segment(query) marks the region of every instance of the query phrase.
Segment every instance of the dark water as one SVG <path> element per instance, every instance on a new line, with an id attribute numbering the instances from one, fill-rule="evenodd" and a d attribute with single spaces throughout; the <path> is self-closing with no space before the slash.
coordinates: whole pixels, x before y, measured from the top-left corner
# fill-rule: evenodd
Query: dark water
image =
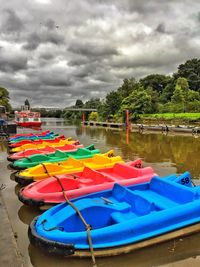
<path id="1" fill-rule="evenodd" d="M 164 135 L 156 133 L 148 133 L 142 134 L 130 132 L 128 136 L 124 131 L 76 126 L 70 126 L 64 125 L 62 121 L 55 122 L 55 120 L 49 120 L 43 127 L 43 129 L 51 129 L 56 132 L 78 139 L 86 146 L 92 143 L 103 152 L 114 149 L 115 153 L 122 156 L 126 160 L 133 160 L 139 157 L 143 160 L 145 166 L 152 165 L 157 173 L 162 176 L 176 172 L 179 173 L 189 170 L 196 184 L 200 184 L 200 159 L 199 155 L 200 147 L 200 137 L 195 138 L 192 136 L 180 136 Z M 8 163 L 6 159 L 7 154 L 6 147 L 6 143 L 0 142 L 0 162 L 1 168 L 0 179 L 0 183 L 4 183 L 7 187 L 2 192 L 6 205 L 10 219 L 12 223 L 13 230 L 17 235 L 17 243 L 26 267 L 32 266 L 39 267 L 62 267 L 67 266 L 78 267 L 92 266 L 90 259 L 64 259 L 60 257 L 51 256 L 42 252 L 30 245 L 27 235 L 28 226 L 32 219 L 40 213 L 21 204 L 17 198 L 17 193 L 20 188 L 13 180 L 12 171 L 7 168 Z M 102 267 L 123 266 L 163 266 L 167 267 L 172 266 L 200 266 L 200 234 L 196 234 L 185 238 L 176 240 L 153 246 L 124 255 L 107 258 L 97 259 L 98 266 Z M 30 130 L 21 130 L 18 132 L 30 132 Z"/>

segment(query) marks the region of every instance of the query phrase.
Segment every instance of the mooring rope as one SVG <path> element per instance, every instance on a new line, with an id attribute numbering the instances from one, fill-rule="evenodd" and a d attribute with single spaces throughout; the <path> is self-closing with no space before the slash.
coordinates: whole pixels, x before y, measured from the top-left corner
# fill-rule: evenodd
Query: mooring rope
<path id="1" fill-rule="evenodd" d="M 45 173 L 49 176 L 51 176 L 48 170 L 47 169 L 46 165 L 43 163 L 40 164 L 43 166 Z"/>
<path id="2" fill-rule="evenodd" d="M 84 224 L 86 228 L 88 241 L 90 249 L 92 261 L 93 263 L 93 267 L 97 267 L 96 261 L 93 248 L 92 240 L 90 230 L 92 229 L 91 225 L 90 225 L 86 222 L 78 208 L 69 200 L 66 194 L 65 190 L 61 181 L 60 182 L 60 178 L 54 175 L 55 176 L 51 176 L 53 177 L 57 180 L 62 190 L 63 195 L 67 204 L 69 205 L 75 210 L 82 222 Z"/>

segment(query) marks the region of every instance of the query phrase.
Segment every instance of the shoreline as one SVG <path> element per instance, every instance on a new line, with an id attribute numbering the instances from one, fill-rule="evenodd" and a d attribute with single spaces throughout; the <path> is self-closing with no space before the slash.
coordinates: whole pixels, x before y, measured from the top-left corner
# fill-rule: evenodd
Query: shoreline
<path id="1" fill-rule="evenodd" d="M 0 260 L 1 266 L 11 267 L 15 266 L 16 267 L 24 267 L 24 265 L 22 257 L 18 248 L 18 246 L 15 237 L 7 210 L 1 190 L 0 192 L 0 216 L 1 220 L 0 233 L 1 238 L 0 247 Z"/>
<path id="2" fill-rule="evenodd" d="M 131 123 L 127 128 L 125 123 L 119 123 L 105 122 L 85 121 L 81 123 L 86 126 L 93 126 L 106 128 L 117 129 L 115 128 L 122 129 L 129 129 L 131 133 L 137 131 L 141 133 L 144 131 L 155 131 L 163 133 L 185 133 L 195 135 L 200 134 L 200 126 L 182 125 L 174 126 L 176 125 L 164 124 L 150 124 L 134 123 L 136 124 Z"/>

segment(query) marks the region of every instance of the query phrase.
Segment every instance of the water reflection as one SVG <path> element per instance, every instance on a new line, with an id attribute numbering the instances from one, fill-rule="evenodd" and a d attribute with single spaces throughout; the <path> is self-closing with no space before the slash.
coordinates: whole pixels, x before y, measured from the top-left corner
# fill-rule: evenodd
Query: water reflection
<path id="1" fill-rule="evenodd" d="M 200 159 L 199 155 L 200 147 L 200 139 L 195 138 L 192 136 L 170 135 L 166 135 L 155 133 L 149 133 L 143 134 L 135 132 L 133 133 L 129 133 L 127 138 L 127 132 L 124 131 L 93 128 L 86 127 L 85 131 L 85 135 L 92 140 L 98 140 L 98 144 L 100 145 L 104 142 L 104 147 L 111 148 L 117 148 L 117 152 L 126 160 L 132 160 L 136 158 L 142 158 L 145 162 L 152 163 L 162 163 L 167 162 L 171 164 L 177 168 L 177 172 L 181 173 L 188 170 L 192 173 L 193 178 L 198 179 L 200 178 Z"/>
<path id="2" fill-rule="evenodd" d="M 41 214 L 41 212 L 30 207 L 25 205 L 22 205 L 18 211 L 18 216 L 19 218 L 24 224 L 29 225 L 34 218 L 35 217 Z"/>
<path id="3" fill-rule="evenodd" d="M 5 140 L 0 140 L 0 152 L 7 152 L 7 141 Z"/>
<path id="4" fill-rule="evenodd" d="M 159 246 L 156 245 L 132 252 L 130 253 L 117 256 L 102 258 L 96 258 L 98 266 L 103 267 L 119 267 L 123 266 L 130 267 L 135 266 L 140 267 L 144 267 L 161 266 L 167 264 L 174 264 L 168 266 L 176 266 L 175 263 L 179 261 L 183 261 L 184 259 L 188 259 L 187 261 L 188 265 L 184 265 L 188 267 L 191 259 L 200 255 L 200 234 L 196 234 L 196 236 L 189 236 L 182 239 L 178 239 L 159 244 Z M 85 259 L 75 258 L 64 258 L 57 256 L 50 255 L 36 248 L 29 244 L 29 253 L 32 265 L 35 267 L 46 266 L 50 267 L 56 266 L 65 267 L 66 265 L 70 266 L 79 267 L 88 267 L 93 265 L 90 258 Z"/>

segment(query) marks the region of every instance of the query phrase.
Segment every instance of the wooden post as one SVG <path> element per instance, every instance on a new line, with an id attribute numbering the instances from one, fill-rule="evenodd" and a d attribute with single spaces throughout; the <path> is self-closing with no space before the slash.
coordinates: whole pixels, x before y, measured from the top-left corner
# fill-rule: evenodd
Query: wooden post
<path id="1" fill-rule="evenodd" d="M 82 122 L 84 126 L 85 119 L 85 115 L 83 111 L 82 116 Z"/>
<path id="2" fill-rule="evenodd" d="M 129 110 L 126 110 L 126 128 L 129 128 Z"/>
<path id="3" fill-rule="evenodd" d="M 126 143 L 128 146 L 129 142 L 129 128 L 127 126 L 126 131 Z"/>

